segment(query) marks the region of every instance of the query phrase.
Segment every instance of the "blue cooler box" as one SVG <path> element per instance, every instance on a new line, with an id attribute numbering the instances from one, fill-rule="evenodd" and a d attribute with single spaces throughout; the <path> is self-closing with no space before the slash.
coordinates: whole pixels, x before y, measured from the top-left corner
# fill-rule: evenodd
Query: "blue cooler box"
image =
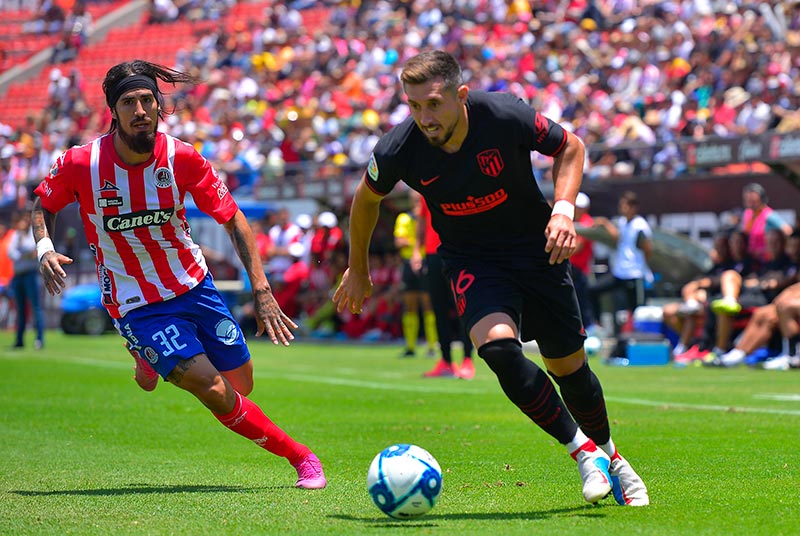
<path id="1" fill-rule="evenodd" d="M 668 340 L 654 341 L 638 340 L 632 338 L 627 341 L 626 356 L 628 361 L 627 366 L 661 366 L 669 364 L 671 353 L 671 346 Z"/>
<path id="2" fill-rule="evenodd" d="M 658 306 L 639 306 L 634 310 L 633 317 L 633 322 L 632 326 L 634 331 L 654 333 L 664 333 L 665 327 L 663 320 L 663 309 Z"/>

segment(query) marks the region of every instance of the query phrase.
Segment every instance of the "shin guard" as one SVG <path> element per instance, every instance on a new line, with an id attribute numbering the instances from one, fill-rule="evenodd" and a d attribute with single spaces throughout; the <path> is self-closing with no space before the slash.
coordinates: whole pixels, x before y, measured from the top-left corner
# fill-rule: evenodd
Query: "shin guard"
<path id="1" fill-rule="evenodd" d="M 546 432 L 563 444 L 568 443 L 575 435 L 577 427 L 549 378 L 537 365 L 525 357 L 522 351 L 521 343 L 517 340 L 508 338 L 491 341 L 478 348 L 478 355 L 485 360 L 490 369 L 495 373 L 505 394 L 521 411 Z"/>

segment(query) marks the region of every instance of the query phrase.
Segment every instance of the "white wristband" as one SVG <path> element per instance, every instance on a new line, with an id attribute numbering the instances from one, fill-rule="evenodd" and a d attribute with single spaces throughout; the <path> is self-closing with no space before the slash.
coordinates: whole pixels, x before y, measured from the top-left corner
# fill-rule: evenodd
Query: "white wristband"
<path id="1" fill-rule="evenodd" d="M 45 237 L 37 242 L 36 246 L 37 250 L 37 254 L 39 262 L 41 263 L 42 257 L 48 252 L 55 251 L 54 246 L 52 241 L 49 237 Z"/>
<path id="2" fill-rule="evenodd" d="M 567 216 L 570 220 L 574 219 L 575 210 L 575 206 L 567 200 L 562 199 L 555 202 L 552 211 L 551 216 L 554 215 L 559 214 Z"/>

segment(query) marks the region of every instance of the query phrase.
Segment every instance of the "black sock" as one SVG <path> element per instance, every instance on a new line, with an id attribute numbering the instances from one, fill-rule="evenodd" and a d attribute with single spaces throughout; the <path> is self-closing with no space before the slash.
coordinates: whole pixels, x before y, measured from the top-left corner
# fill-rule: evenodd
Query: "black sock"
<path id="1" fill-rule="evenodd" d="M 599 445 L 607 443 L 610 438 L 610 428 L 601 384 L 596 376 L 589 367 L 587 362 L 575 372 L 566 376 L 558 377 L 550 373 L 554 380 L 559 386 L 563 400 L 572 415 L 586 435 Z"/>
<path id="2" fill-rule="evenodd" d="M 449 343 L 445 345 L 440 344 L 441 357 L 444 362 L 448 364 L 452 364 L 452 357 L 450 344 Z"/>
<path id="3" fill-rule="evenodd" d="M 574 438 L 578 428 L 547 375 L 534 363 L 525 357 L 522 351 L 521 343 L 515 339 L 507 338 L 492 341 L 481 346 L 478 350 L 478 355 L 485 360 L 489 367 L 496 375 L 505 394 L 521 411 L 546 432 L 561 443 L 566 444 Z"/>

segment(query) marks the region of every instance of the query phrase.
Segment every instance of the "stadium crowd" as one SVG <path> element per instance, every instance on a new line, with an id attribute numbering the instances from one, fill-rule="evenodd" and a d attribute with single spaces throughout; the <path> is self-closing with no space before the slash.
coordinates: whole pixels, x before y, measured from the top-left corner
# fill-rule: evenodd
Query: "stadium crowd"
<path id="1" fill-rule="evenodd" d="M 800 2 L 609 0 L 538 1 L 516 0 L 383 0 L 376 2 L 263 2 L 263 17 L 216 25 L 213 32 L 200 35 L 192 49 L 176 49 L 173 67 L 198 75 L 206 82 L 191 89 L 176 88 L 169 96 L 163 130 L 193 144 L 219 169 L 239 199 L 257 195 L 258 186 L 279 180 L 361 173 L 379 136 L 409 115 L 396 74 L 404 61 L 424 48 L 441 48 L 453 54 L 465 68 L 464 73 L 471 89 L 512 92 L 580 136 L 587 144 L 586 180 L 643 175 L 670 180 L 688 170 L 677 141 L 682 138 L 726 137 L 800 129 Z M 108 110 L 86 103 L 81 70 L 66 63 L 51 66 L 48 107 L 18 128 L 0 124 L 0 205 L 23 208 L 33 188 L 64 148 L 86 141 L 109 126 Z M 145 23 L 168 25 L 179 17 L 222 19 L 234 1 L 185 2 L 154 0 Z M 308 28 L 304 18 L 309 8 L 326 8 L 323 22 Z M 550 161 L 534 157 L 538 180 L 548 177 Z M 386 309 L 393 310 L 396 297 L 387 291 Z M 398 263 L 387 254 L 389 267 Z"/>
<path id="2" fill-rule="evenodd" d="M 375 2 L 320 2 L 264 3 L 263 17 L 217 26 L 216 31 L 200 37 L 193 48 L 176 50 L 174 66 L 200 75 L 207 83 L 188 91 L 177 90 L 171 95 L 175 113 L 167 117 L 163 129 L 195 144 L 228 175 L 232 188 L 241 188 L 240 195 L 249 195 L 256 185 L 287 174 L 339 175 L 343 166 L 363 167 L 378 136 L 408 115 L 397 80 L 397 70 L 404 60 L 424 47 L 440 47 L 454 54 L 463 64 L 471 88 L 510 91 L 581 136 L 589 147 L 587 179 L 644 174 L 672 178 L 687 170 L 676 140 L 683 137 L 730 136 L 800 128 L 800 2 L 750 2 L 697 0 L 679 2 L 573 1 L 385 1 Z M 3 203 L 13 202 L 19 193 L 15 185 L 35 183 L 55 154 L 104 130 L 108 123 L 107 110 L 94 109 L 81 98 L 81 73 L 65 64 L 51 69 L 50 106 L 19 131 L 0 127 L 0 147 L 14 173 L 3 172 Z M 231 2 L 158 2 L 147 18 L 167 26 L 174 17 L 219 18 Z M 304 7 L 327 5 L 327 20 L 309 31 L 304 23 Z M 536 162 L 542 178 L 547 175 L 548 161 Z M 166 3 L 170 5 L 168 17 L 157 15 Z"/>

